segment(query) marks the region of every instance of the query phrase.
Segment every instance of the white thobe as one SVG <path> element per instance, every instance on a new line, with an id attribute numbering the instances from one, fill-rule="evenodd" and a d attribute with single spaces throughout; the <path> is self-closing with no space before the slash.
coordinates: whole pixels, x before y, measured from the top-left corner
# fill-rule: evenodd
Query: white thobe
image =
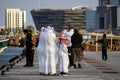
<path id="1" fill-rule="evenodd" d="M 72 45 L 71 40 L 71 36 L 73 35 L 74 31 L 74 29 L 70 29 L 69 31 L 65 30 L 63 32 L 68 39 L 69 39 L 70 43 L 69 47 L 70 46 Z"/>
<path id="2" fill-rule="evenodd" d="M 39 43 L 37 47 L 38 58 L 39 66 L 39 71 L 40 73 L 44 73 L 44 68 L 45 60 L 44 62 L 45 56 L 45 51 L 44 53 L 45 48 L 44 43 L 44 38 L 45 32 L 41 30 L 41 33 L 39 39 Z"/>
<path id="3" fill-rule="evenodd" d="M 45 74 L 51 73 L 52 74 L 56 73 L 56 60 L 55 62 L 56 58 L 55 60 L 56 48 L 57 48 L 56 43 L 57 39 L 55 33 L 54 35 L 53 31 L 48 29 L 46 32 L 45 37 L 44 41 L 45 39 L 45 55 L 46 53 L 45 58 Z"/>
<path id="4" fill-rule="evenodd" d="M 61 42 L 60 41 L 59 48 L 59 56 L 60 62 L 59 69 L 60 67 L 60 72 L 63 72 L 68 73 L 68 69 L 69 61 L 68 52 L 67 45 Z M 65 36 L 63 33 L 62 36 Z"/>
<path id="5" fill-rule="evenodd" d="M 62 44 L 60 44 L 59 52 L 60 66 L 60 72 L 63 72 L 68 73 L 68 68 L 69 62 L 68 51 L 67 53 L 68 50 L 66 45 Z"/>

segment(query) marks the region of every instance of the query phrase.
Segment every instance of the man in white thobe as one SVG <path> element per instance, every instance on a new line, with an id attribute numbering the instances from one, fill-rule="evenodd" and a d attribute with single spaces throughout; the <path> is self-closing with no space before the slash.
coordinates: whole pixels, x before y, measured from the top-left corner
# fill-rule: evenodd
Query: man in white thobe
<path id="1" fill-rule="evenodd" d="M 68 75 L 68 68 L 69 62 L 68 51 L 67 46 L 68 46 L 70 42 L 66 37 L 64 33 L 61 33 L 59 36 L 60 41 L 59 44 L 59 52 L 60 66 L 60 74 L 64 76 L 67 75 Z M 67 42 L 67 43 L 66 44 L 66 42 Z M 69 42 L 69 43 L 68 44 L 68 42 Z"/>
<path id="2" fill-rule="evenodd" d="M 69 39 L 70 43 L 68 46 L 69 59 L 70 63 L 69 66 L 72 67 L 73 67 L 73 60 L 72 49 L 71 45 L 72 47 L 71 38 L 72 34 L 73 36 L 74 31 L 73 27 L 69 26 L 69 30 L 64 30 L 63 32 L 68 39 Z"/>
<path id="3" fill-rule="evenodd" d="M 45 56 L 45 50 L 44 52 L 45 49 L 44 42 L 45 28 L 43 27 L 42 26 L 41 31 L 39 38 L 39 43 L 37 47 L 38 58 L 39 64 L 39 69 L 40 75 L 43 75 L 44 73 L 44 68 L 45 60 L 44 62 Z"/>
<path id="4" fill-rule="evenodd" d="M 44 43 L 45 47 L 45 75 L 48 75 L 50 72 L 50 75 L 56 76 L 57 75 L 56 72 L 56 63 L 55 59 L 56 61 L 55 57 L 57 45 L 57 38 L 55 34 L 50 26 L 48 26 L 46 31 L 45 38 L 44 37 L 45 45 Z"/>

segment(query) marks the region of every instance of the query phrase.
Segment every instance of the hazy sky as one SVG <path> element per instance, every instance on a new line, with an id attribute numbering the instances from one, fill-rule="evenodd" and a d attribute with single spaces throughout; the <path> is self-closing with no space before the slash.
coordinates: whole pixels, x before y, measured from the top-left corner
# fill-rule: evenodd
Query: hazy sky
<path id="1" fill-rule="evenodd" d="M 18 8 L 22 10 L 23 11 L 27 11 L 27 25 L 34 25 L 34 24 L 30 11 L 33 9 L 42 8 L 46 9 L 47 8 L 71 8 L 77 6 L 89 6 L 94 7 L 98 6 L 98 0 L 0 0 L 0 26 L 5 26 L 5 9 L 8 8 Z M 41 4 L 40 6 L 38 5 Z"/>

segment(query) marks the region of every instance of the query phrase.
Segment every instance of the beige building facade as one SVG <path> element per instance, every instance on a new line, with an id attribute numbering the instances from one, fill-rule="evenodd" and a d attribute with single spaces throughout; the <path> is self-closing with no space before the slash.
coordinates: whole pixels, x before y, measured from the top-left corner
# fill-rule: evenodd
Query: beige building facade
<path id="1" fill-rule="evenodd" d="M 18 30 L 23 29 L 26 27 L 26 11 L 22 11 L 19 9 L 6 9 L 6 13 L 5 18 L 6 16 L 5 21 L 6 28 L 10 30 L 10 32 L 16 33 Z"/>

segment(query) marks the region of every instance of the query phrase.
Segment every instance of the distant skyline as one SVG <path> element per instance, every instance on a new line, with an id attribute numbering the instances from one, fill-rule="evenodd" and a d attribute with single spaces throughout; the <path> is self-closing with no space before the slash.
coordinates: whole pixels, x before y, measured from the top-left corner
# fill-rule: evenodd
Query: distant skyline
<path id="1" fill-rule="evenodd" d="M 55 8 L 62 9 L 66 8 L 69 9 L 76 6 L 84 6 L 96 8 L 97 5 L 98 7 L 98 0 L 0 0 L 0 26 L 5 26 L 5 9 L 8 8 L 18 8 L 23 11 L 26 11 L 27 12 L 26 17 L 27 15 L 27 23 L 25 24 L 29 25 L 33 25 L 34 27 L 34 23 L 30 12 L 32 9 L 37 9 L 39 8 L 44 9 L 48 9 Z"/>

